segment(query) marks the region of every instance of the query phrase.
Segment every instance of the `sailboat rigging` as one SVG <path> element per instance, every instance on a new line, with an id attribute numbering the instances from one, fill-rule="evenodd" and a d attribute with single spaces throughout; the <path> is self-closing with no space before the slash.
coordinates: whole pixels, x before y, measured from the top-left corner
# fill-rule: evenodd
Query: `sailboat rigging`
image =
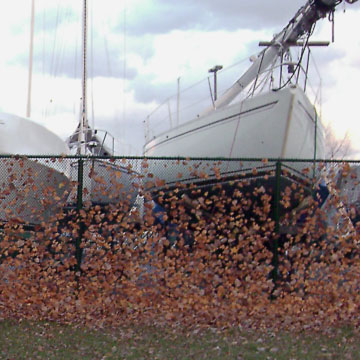
<path id="1" fill-rule="evenodd" d="M 84 177 L 89 179 L 89 188 L 87 199 L 93 204 L 107 205 L 111 204 L 115 204 L 121 201 L 128 201 L 131 207 L 137 195 L 136 187 L 134 185 L 137 180 L 137 173 L 132 169 L 130 164 L 118 164 L 107 159 L 115 155 L 114 140 L 113 136 L 107 131 L 102 131 L 97 129 L 93 129 L 89 124 L 87 115 L 87 47 L 88 9 L 87 0 L 83 0 L 82 31 L 82 38 L 83 42 L 82 47 L 82 87 L 81 112 L 79 122 L 75 132 L 67 139 L 70 149 L 75 149 L 77 155 L 89 157 L 85 160 Z M 77 179 L 78 162 L 72 165 L 73 178 Z M 92 156 L 103 158 L 96 158 L 88 158 Z M 104 134 L 102 140 L 100 134 Z M 106 145 L 109 143 L 108 139 L 110 139 L 110 145 Z M 100 175 L 101 181 L 98 180 Z"/>

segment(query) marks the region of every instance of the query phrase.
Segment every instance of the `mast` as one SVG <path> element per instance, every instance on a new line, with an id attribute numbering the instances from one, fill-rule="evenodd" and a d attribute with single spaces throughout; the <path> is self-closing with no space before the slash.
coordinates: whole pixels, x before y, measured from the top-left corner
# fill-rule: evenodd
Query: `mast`
<path id="1" fill-rule="evenodd" d="M 262 73 L 268 69 L 276 58 L 282 53 L 286 52 L 289 48 L 294 43 L 305 34 L 310 34 L 313 27 L 318 20 L 325 17 L 329 14 L 334 12 L 337 5 L 339 5 L 343 0 L 308 0 L 306 4 L 300 8 L 294 17 L 290 21 L 286 27 L 279 33 L 275 35 L 269 46 L 259 53 L 255 60 L 248 70 L 235 82 L 235 84 L 226 91 L 223 96 L 219 97 L 212 107 L 205 110 L 200 116 L 206 115 L 215 109 L 223 107 L 227 105 L 249 85 L 253 81 Z M 351 4 L 358 0 L 344 0 L 347 2 Z"/>
<path id="2" fill-rule="evenodd" d="M 78 155 L 85 155 L 86 151 L 86 131 L 88 130 L 87 111 L 87 0 L 83 0 L 83 21 L 82 25 L 83 29 L 83 51 L 82 56 L 83 54 L 82 80 L 82 103 L 80 121 L 79 128 L 78 141 L 79 145 L 77 151 Z"/>
<path id="3" fill-rule="evenodd" d="M 30 43 L 29 58 L 29 62 L 28 83 L 28 93 L 27 100 L 26 117 L 30 118 L 31 112 L 31 102 L 32 82 L 32 76 L 33 56 L 33 49 L 34 29 L 34 24 L 35 4 L 35 0 L 32 0 L 31 9 L 31 14 L 30 35 Z"/>

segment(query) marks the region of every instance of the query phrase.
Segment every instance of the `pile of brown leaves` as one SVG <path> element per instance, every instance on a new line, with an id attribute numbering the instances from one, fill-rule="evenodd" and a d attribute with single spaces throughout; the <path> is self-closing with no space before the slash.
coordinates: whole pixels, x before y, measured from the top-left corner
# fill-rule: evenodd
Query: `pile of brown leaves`
<path id="1" fill-rule="evenodd" d="M 197 325 L 220 327 L 237 325 L 254 328 L 321 329 L 332 325 L 345 324 L 360 325 L 360 277 L 359 234 L 353 229 L 347 230 L 342 226 L 324 226 L 324 220 L 330 211 L 318 209 L 315 201 L 307 203 L 306 212 L 297 214 L 283 210 L 291 207 L 295 192 L 299 204 L 307 196 L 298 184 L 282 188 L 280 225 L 272 215 L 274 194 L 261 186 L 247 187 L 242 181 L 231 183 L 231 195 L 220 185 L 215 185 L 216 191 L 204 190 L 183 186 L 156 193 L 156 200 L 162 207 L 161 219 L 154 213 L 151 201 L 154 197 L 151 186 L 165 183 L 152 179 L 153 184 L 144 184 L 144 215 L 137 211 L 129 212 L 129 204 L 125 202 L 105 207 L 87 204 L 80 210 L 64 211 L 30 231 L 17 223 L 10 221 L 5 224 L 1 235 L 0 250 L 0 316 L 4 318 L 42 319 L 95 326 L 114 326 L 133 322 L 192 326 Z M 335 197 L 330 201 L 335 209 L 340 200 Z"/>

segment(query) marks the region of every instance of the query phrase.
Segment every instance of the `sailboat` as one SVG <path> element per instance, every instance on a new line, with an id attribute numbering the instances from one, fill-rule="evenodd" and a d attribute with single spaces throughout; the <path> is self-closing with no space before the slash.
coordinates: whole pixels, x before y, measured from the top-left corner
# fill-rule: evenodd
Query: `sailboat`
<path id="1" fill-rule="evenodd" d="M 160 166 L 151 162 L 147 171 L 163 181 L 165 191 L 183 184 L 207 188 L 216 182 L 229 183 L 245 173 L 254 178 L 275 169 L 275 162 L 248 161 L 250 162 L 230 161 L 242 158 L 265 159 L 324 159 L 324 133 L 322 124 L 315 107 L 306 93 L 306 87 L 308 75 L 308 64 L 302 65 L 306 60 L 306 52 L 311 45 L 324 45 L 309 40 L 314 26 L 319 20 L 333 13 L 342 0 L 308 0 L 283 29 L 269 42 L 264 44 L 265 48 L 256 55 L 251 57 L 251 65 L 222 96 L 211 98 L 211 105 L 194 117 L 186 119 L 183 123 L 177 123 L 165 131 L 148 136 L 144 148 L 144 156 L 149 157 L 222 158 L 226 158 L 231 160 L 219 162 L 203 161 L 194 169 L 191 162 L 180 162 L 176 170 L 170 166 Z M 293 181 L 303 179 L 310 163 L 300 162 L 288 163 L 287 172 Z M 293 47 L 301 48 L 301 55 L 296 63 L 291 60 L 290 52 Z M 299 73 L 303 73 L 304 85 L 299 84 Z M 345 0 L 351 4 L 358 0 Z M 154 187 L 153 191 L 159 191 L 159 187 Z M 254 167 L 257 175 L 252 176 Z M 222 67 L 217 67 L 214 71 L 219 71 Z M 151 118 L 155 117 L 156 113 L 151 114 Z"/>
<path id="2" fill-rule="evenodd" d="M 51 161 L 50 156 L 60 156 L 69 154 L 69 149 L 66 143 L 58 136 L 43 126 L 31 120 L 30 114 L 32 52 L 32 42 L 34 22 L 34 0 L 32 4 L 31 33 L 29 67 L 29 86 L 27 110 L 26 117 L 5 113 L 0 113 L 0 222 L 15 221 L 25 224 L 32 225 L 45 222 L 56 213 L 56 209 L 64 202 L 68 194 L 70 181 L 66 168 L 56 160 Z"/>
<path id="3" fill-rule="evenodd" d="M 87 116 L 87 18 L 88 14 L 87 1 L 83 0 L 83 31 L 82 84 L 82 99 L 80 120 L 74 133 L 67 139 L 67 143 L 72 150 L 78 155 L 83 158 L 84 163 L 82 172 L 84 189 L 83 196 L 83 201 L 89 202 L 93 205 L 107 206 L 111 204 L 126 203 L 130 209 L 133 205 L 138 194 L 137 190 L 138 174 L 136 170 L 132 168 L 131 164 L 125 160 L 117 161 L 108 159 L 116 155 L 114 147 L 115 139 L 109 132 L 92 128 L 89 124 Z M 71 176 L 74 180 L 78 181 L 78 168 L 79 164 L 76 160 L 71 167 Z M 75 202 L 74 197 L 70 197 L 69 202 Z"/>

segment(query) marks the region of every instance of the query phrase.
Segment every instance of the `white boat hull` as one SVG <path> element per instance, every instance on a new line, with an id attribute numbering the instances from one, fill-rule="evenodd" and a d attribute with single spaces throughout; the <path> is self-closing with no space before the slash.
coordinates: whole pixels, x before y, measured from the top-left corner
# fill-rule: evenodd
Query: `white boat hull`
<path id="1" fill-rule="evenodd" d="M 38 224 L 49 221 L 65 203 L 69 188 L 69 181 L 68 177 L 52 168 L 32 160 L 25 158 L 17 158 L 13 159 L 3 158 L 0 164 L 1 171 L 0 182 L 0 220 L 5 221 L 10 221 L 15 220 L 21 223 L 28 224 Z"/>
<path id="2" fill-rule="evenodd" d="M 262 94 L 214 111 L 206 116 L 194 119 L 159 135 L 146 143 L 144 149 L 144 156 L 167 157 L 211 158 L 216 157 L 235 159 L 242 158 L 252 158 L 267 159 L 271 158 L 304 159 L 322 158 L 324 154 L 324 142 L 322 125 L 316 114 L 315 110 L 302 90 L 294 87 Z M 178 171 L 169 165 L 167 167 L 154 165 L 150 161 L 148 171 L 153 173 L 157 177 L 164 180 L 168 183 L 179 181 L 179 171 L 187 180 L 193 178 L 189 164 L 185 166 L 180 165 Z M 241 167 L 238 162 L 224 162 L 216 165 L 223 175 L 230 175 L 237 171 L 242 171 L 246 168 L 258 167 L 262 163 L 244 162 Z M 204 161 L 204 165 L 200 170 L 210 176 L 214 164 Z M 294 163 L 290 166 L 299 172 L 309 167 L 310 163 Z"/>
<path id="3" fill-rule="evenodd" d="M 68 147 L 62 139 L 44 127 L 28 119 L 13 115 L 12 114 L 0 113 L 0 154 L 39 155 L 67 155 L 69 152 Z"/>
<path id="4" fill-rule="evenodd" d="M 0 160 L 0 182 L 1 186 L 0 197 L 0 221 L 9 221 L 15 219 L 23 223 L 38 224 L 49 219 L 63 203 L 70 185 L 69 170 L 64 162 L 41 159 L 26 158 L 27 155 L 59 156 L 68 154 L 68 148 L 64 141 L 46 128 L 28 119 L 9 114 L 0 113 L 0 154 L 5 156 Z"/>

